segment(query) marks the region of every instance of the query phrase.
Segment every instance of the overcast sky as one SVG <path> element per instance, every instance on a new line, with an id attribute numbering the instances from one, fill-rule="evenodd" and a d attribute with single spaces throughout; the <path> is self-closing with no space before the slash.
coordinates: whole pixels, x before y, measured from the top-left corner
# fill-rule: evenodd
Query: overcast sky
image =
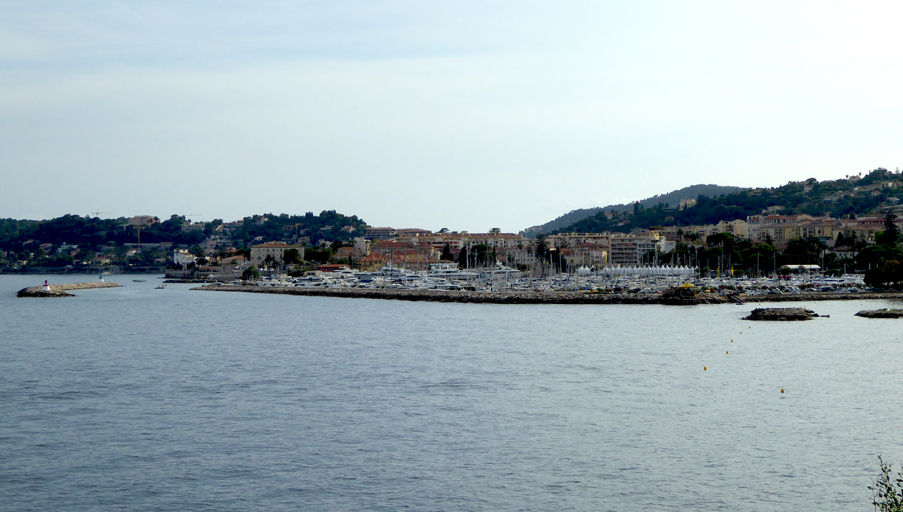
<path id="1" fill-rule="evenodd" d="M 154 2 L 5 0 L 0 18 L 0 217 L 39 219 L 101 211 L 100 216 L 195 214 L 194 220 L 233 220 L 257 213 L 305 214 L 330 208 L 380 226 L 515 231 L 548 221 L 573 209 L 633 201 L 697 183 L 769 187 L 807 178 L 834 179 L 880 167 L 893 170 L 903 164 L 903 2 L 644 2 L 416 1 Z"/>

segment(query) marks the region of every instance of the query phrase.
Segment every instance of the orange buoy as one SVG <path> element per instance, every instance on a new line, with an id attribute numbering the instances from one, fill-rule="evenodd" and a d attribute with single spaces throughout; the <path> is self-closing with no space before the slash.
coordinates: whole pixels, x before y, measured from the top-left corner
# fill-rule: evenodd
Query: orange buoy
<path id="1" fill-rule="evenodd" d="M 785 392 L 784 389 L 785 388 L 781 388 L 780 392 L 783 394 Z"/>
<path id="2" fill-rule="evenodd" d="M 705 367 L 704 365 L 704 371 L 708 370 L 707 369 L 706 365 Z"/>
<path id="3" fill-rule="evenodd" d="M 726 351 L 726 355 L 727 354 L 730 352 Z"/>

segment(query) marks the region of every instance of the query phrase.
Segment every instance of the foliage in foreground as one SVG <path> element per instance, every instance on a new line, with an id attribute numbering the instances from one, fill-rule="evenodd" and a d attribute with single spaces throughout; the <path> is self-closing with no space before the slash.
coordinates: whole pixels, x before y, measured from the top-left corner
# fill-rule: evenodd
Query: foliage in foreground
<path id="1" fill-rule="evenodd" d="M 878 456 L 880 467 L 880 474 L 876 481 L 868 488 L 872 491 L 873 497 L 873 504 L 877 512 L 903 512 L 903 465 L 895 477 L 891 473 L 892 468 L 890 464 L 884 462 L 882 458 Z"/>

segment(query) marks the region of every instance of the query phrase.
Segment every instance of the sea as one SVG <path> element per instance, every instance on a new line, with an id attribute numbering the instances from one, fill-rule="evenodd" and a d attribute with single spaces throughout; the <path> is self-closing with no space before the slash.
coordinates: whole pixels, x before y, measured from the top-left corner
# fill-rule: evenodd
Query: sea
<path id="1" fill-rule="evenodd" d="M 850 301 L 799 303 L 824 316 L 807 322 L 762 323 L 742 320 L 756 305 L 511 305 L 463 304 L 193 291 L 195 285 L 173 284 L 158 290 L 159 276 L 105 276 L 124 287 L 76 291 L 72 298 L 17 299 L 14 292 L 27 286 L 93 280 L 98 276 L 15 276 L 0 276 L 0 510 L 271 511 L 437 511 L 706 511 L 873 510 L 870 485 L 878 475 L 878 455 L 898 467 L 903 457 L 903 320 L 855 318 L 857 310 L 902 306 L 890 301 Z"/>

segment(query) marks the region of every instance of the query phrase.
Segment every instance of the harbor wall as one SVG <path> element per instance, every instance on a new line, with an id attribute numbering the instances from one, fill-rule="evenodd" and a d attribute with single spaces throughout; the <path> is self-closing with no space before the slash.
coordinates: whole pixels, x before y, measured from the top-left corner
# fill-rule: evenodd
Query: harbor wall
<path id="1" fill-rule="evenodd" d="M 352 288 L 314 288 L 236 285 L 206 285 L 192 290 L 334 297 L 414 301 L 505 304 L 673 304 L 659 294 L 607 294 L 588 292 L 485 292 Z M 743 302 L 790 302 L 840 300 L 903 299 L 903 293 L 845 293 L 813 292 L 796 294 L 747 296 L 743 294 L 734 295 Z M 695 298 L 697 304 L 726 304 L 734 302 L 726 296 L 702 293 Z"/>
<path id="2" fill-rule="evenodd" d="M 70 297 L 75 295 L 68 291 L 77 290 L 120 287 L 122 286 L 114 282 L 100 281 L 94 281 L 96 282 L 58 284 L 50 285 L 50 291 L 44 291 L 42 285 L 25 288 L 17 292 L 17 297 Z"/>

